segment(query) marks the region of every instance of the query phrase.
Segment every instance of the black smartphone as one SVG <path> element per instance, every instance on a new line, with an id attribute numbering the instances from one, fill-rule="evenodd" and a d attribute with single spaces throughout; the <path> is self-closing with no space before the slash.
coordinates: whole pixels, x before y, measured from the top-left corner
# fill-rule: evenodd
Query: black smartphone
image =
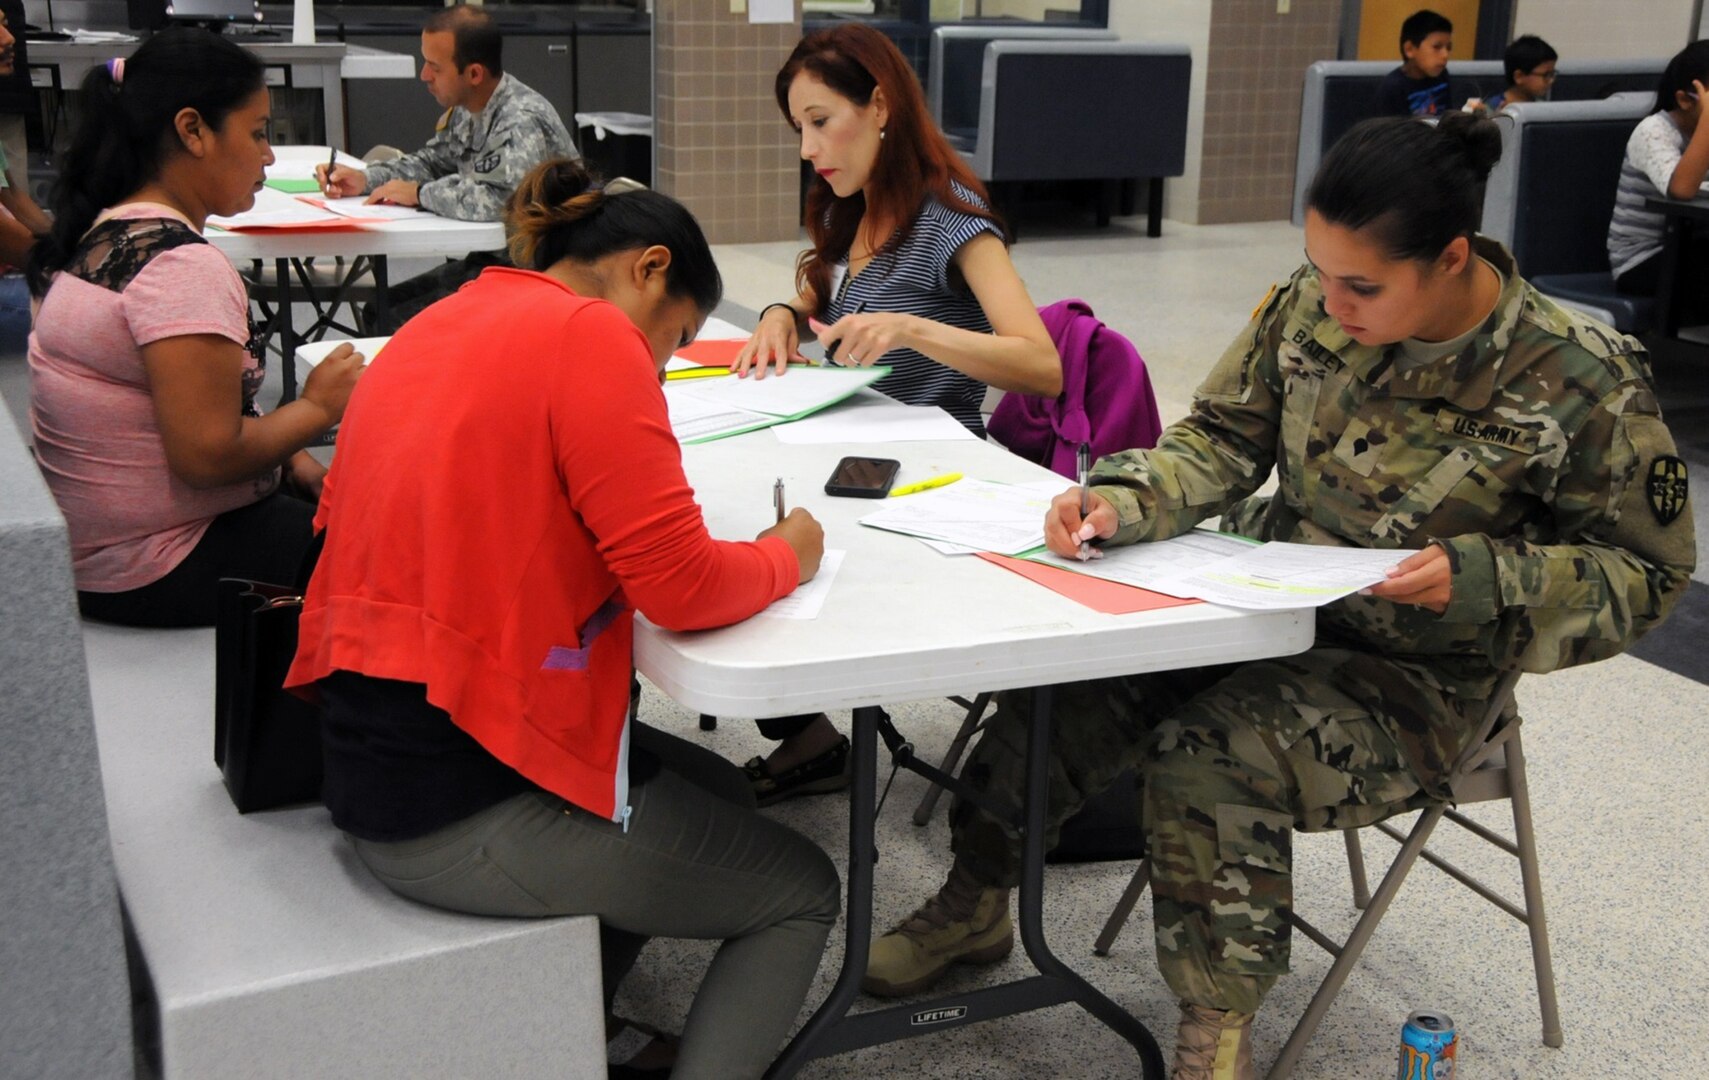
<path id="1" fill-rule="evenodd" d="M 827 495 L 863 498 L 883 498 L 887 496 L 900 468 L 899 460 L 850 456 L 842 459 L 825 485 Z"/>

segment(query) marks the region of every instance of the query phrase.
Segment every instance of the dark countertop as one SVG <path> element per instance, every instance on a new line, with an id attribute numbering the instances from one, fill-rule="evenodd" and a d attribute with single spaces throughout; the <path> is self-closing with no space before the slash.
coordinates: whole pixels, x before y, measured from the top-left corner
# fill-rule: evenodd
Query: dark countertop
<path id="1" fill-rule="evenodd" d="M 485 9 L 498 20 L 501 31 L 507 35 L 558 35 L 562 34 L 619 35 L 648 34 L 651 30 L 651 16 L 623 8 L 599 6 L 568 8 L 559 5 L 491 4 Z M 351 38 L 369 35 L 418 33 L 427 16 L 435 9 L 409 5 L 340 5 L 318 4 L 316 10 L 317 34 L 336 39 L 341 32 Z M 290 4 L 262 4 L 267 24 L 288 29 L 293 15 Z"/>

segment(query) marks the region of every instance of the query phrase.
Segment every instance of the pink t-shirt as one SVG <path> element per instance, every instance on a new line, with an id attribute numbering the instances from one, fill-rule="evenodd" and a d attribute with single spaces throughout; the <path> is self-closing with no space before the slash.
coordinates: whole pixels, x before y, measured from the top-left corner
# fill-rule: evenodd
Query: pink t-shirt
<path id="1" fill-rule="evenodd" d="M 161 579 L 187 556 L 216 515 L 257 501 L 278 487 L 278 469 L 252 480 L 211 489 L 193 489 L 170 472 L 140 348 L 170 337 L 217 334 L 245 347 L 249 341 L 248 301 L 242 280 L 229 260 L 172 212 L 161 206 L 131 204 L 106 213 L 86 235 L 70 267 L 55 277 L 43 300 L 30 340 L 31 418 L 38 463 L 68 525 L 77 588 L 95 592 L 125 592 Z M 250 416 L 263 371 L 261 362 L 246 348 L 241 408 Z"/>

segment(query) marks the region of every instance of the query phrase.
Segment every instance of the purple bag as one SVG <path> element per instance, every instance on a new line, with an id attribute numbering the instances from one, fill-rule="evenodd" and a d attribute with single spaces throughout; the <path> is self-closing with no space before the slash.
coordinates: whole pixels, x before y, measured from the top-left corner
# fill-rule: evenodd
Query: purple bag
<path id="1" fill-rule="evenodd" d="M 1081 442 L 1090 442 L 1094 458 L 1123 450 L 1152 448 L 1163 430 L 1146 366 L 1131 342 L 1099 321 L 1084 301 L 1070 298 L 1039 310 L 1063 363 L 1063 392 L 1055 399 L 1015 393 L 1005 395 L 986 426 L 990 435 L 1011 451 L 1076 481 L 1076 449 Z"/>

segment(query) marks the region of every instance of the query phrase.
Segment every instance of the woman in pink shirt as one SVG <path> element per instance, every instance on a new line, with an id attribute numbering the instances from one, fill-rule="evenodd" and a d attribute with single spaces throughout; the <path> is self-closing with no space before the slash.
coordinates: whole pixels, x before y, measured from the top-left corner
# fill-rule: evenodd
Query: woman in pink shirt
<path id="1" fill-rule="evenodd" d="M 308 378 L 300 398 L 263 417 L 253 401 L 262 381 L 264 355 L 251 330 L 245 289 L 232 263 L 201 236 L 206 218 L 249 209 L 273 158 L 268 142 L 269 102 L 260 61 L 240 47 L 204 30 L 172 29 L 152 37 L 131 57 L 93 69 L 82 86 L 83 121 L 65 160 L 52 232 L 38 243 L 30 269 L 32 287 L 44 296 L 29 351 L 33 437 L 39 464 L 67 522 L 80 606 L 91 617 L 134 625 L 180 626 L 212 624 L 216 579 L 226 576 L 292 581 L 309 541 L 312 516 L 325 470 L 303 449 L 339 421 L 363 360 L 345 346 Z"/>

